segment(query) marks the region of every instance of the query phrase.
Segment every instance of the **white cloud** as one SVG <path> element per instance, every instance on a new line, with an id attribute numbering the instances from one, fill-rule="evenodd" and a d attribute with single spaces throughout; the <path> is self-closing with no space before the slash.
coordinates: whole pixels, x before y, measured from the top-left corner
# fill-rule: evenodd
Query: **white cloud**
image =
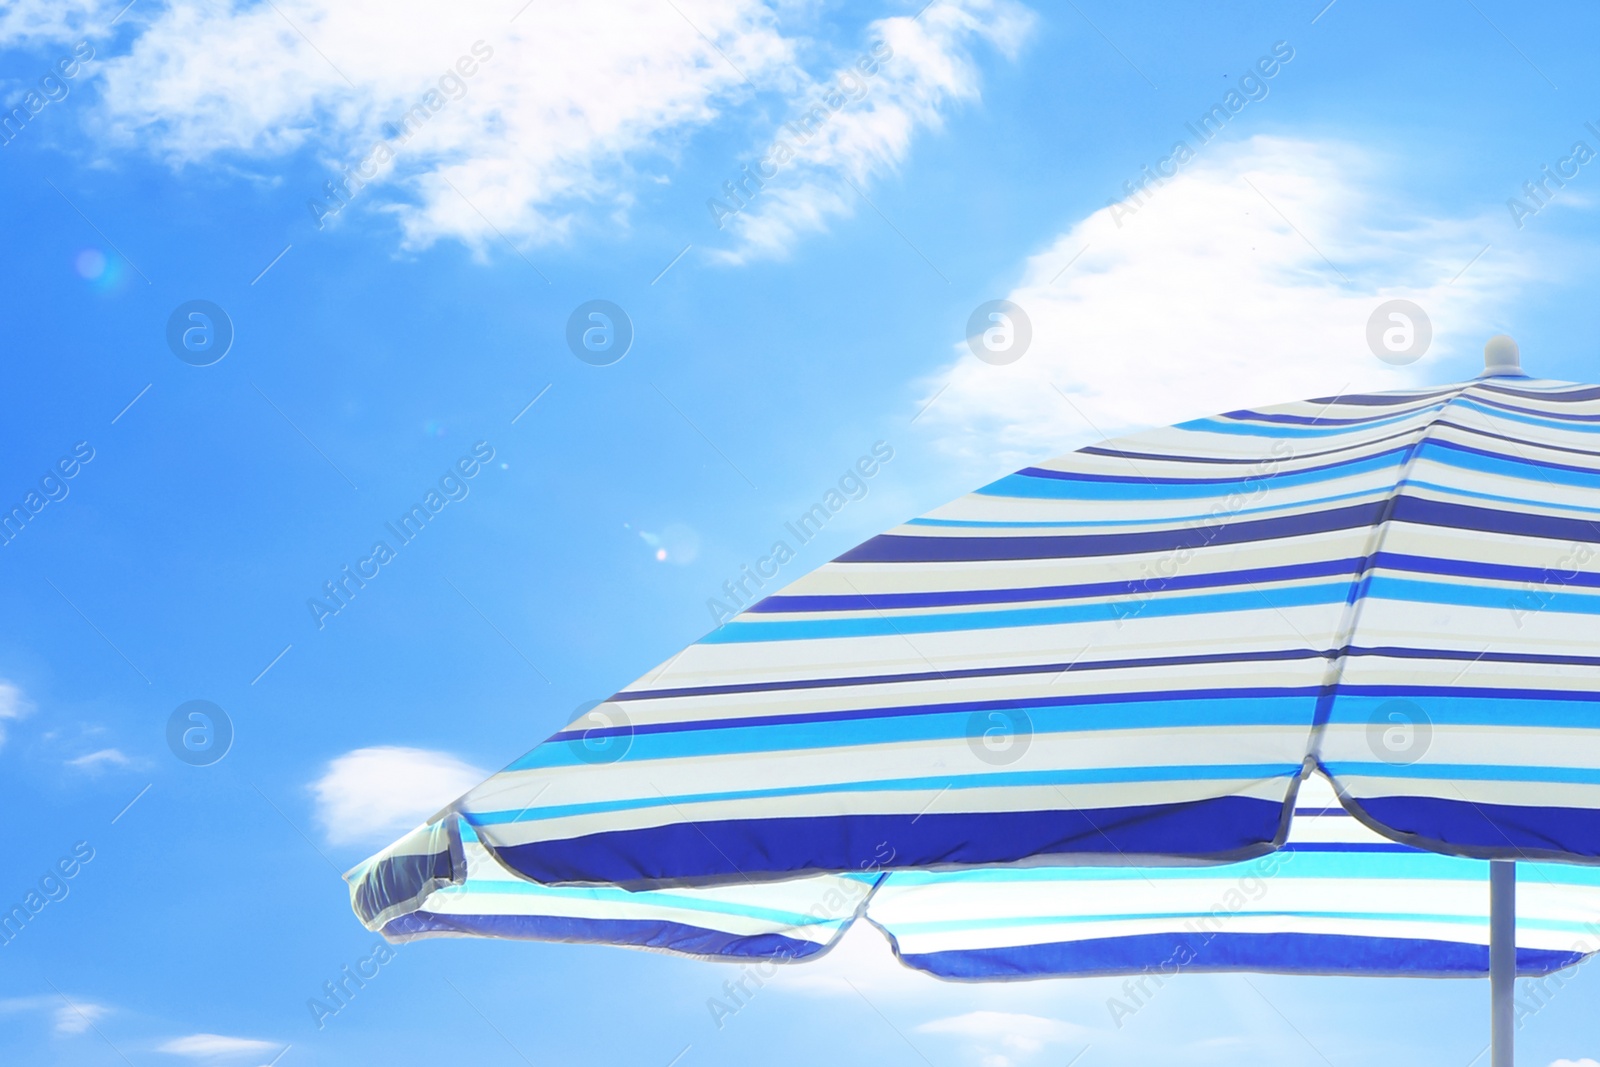
<path id="1" fill-rule="evenodd" d="M 731 218 L 708 206 L 708 212 L 734 234 L 734 246 L 714 254 L 725 263 L 785 254 L 801 236 L 825 229 L 829 218 L 855 213 L 860 196 L 850 183 L 865 190 L 873 178 L 894 171 L 909 153 L 912 140 L 920 130 L 940 128 L 946 107 L 978 97 L 981 79 L 972 55 L 972 45 L 983 40 L 1012 57 L 1035 21 L 1031 12 L 1010 0 L 959 0 L 931 5 L 919 17 L 905 16 L 876 21 L 866 30 L 863 52 L 822 83 L 807 86 L 793 112 L 751 159 L 753 170 L 773 175 L 768 184 L 752 192 L 748 180 L 738 198 L 717 194 L 725 210 L 737 208 L 746 197 L 750 204 Z M 852 64 L 864 59 L 870 76 Z"/>
<path id="2" fill-rule="evenodd" d="M 205 1033 L 199 1033 L 170 1040 L 157 1047 L 156 1051 L 195 1058 L 224 1057 L 233 1057 L 273 1052 L 283 1048 L 281 1044 L 269 1041 Z"/>
<path id="3" fill-rule="evenodd" d="M 1031 1014 L 986 1010 L 978 1010 L 938 1019 L 916 1026 L 916 1032 L 951 1036 L 963 1039 L 970 1045 L 984 1067 L 1008 1067 L 1019 1060 L 1030 1058 L 1043 1050 L 1046 1045 L 1071 1042 L 1082 1044 L 1090 1041 L 1094 1033 L 1085 1027 Z"/>
<path id="4" fill-rule="evenodd" d="M 445 753 L 422 749 L 384 746 L 357 749 L 331 760 L 323 776 L 312 785 L 318 815 L 328 841 L 334 845 L 381 845 L 417 826 L 487 777 L 488 773 Z"/>
<path id="5" fill-rule="evenodd" d="M 1588 1057 L 1578 1060 L 1574 1060 L 1560 1059 L 1551 1063 L 1549 1067 L 1600 1067 L 1600 1062 Z"/>
<path id="6" fill-rule="evenodd" d="M 109 1014 L 112 1010 L 108 1006 L 84 1000 L 73 1000 L 58 994 L 48 994 L 22 997 L 0 998 L 0 1014 L 41 1012 L 49 1015 L 55 1032 L 64 1035 L 73 1035 L 87 1032 L 97 1020 Z"/>
<path id="7" fill-rule="evenodd" d="M 640 185 L 671 180 L 659 172 L 703 129 L 724 129 L 746 109 L 793 117 L 812 106 L 877 40 L 886 40 L 895 54 L 872 79 L 870 93 L 838 111 L 753 206 L 730 223 L 733 246 L 719 251 L 724 260 L 780 254 L 797 239 L 858 208 L 846 178 L 864 187 L 902 162 L 917 131 L 938 127 L 945 107 L 977 97 L 980 81 L 972 50 L 980 41 L 1011 55 L 1033 21 L 1016 0 L 951 0 L 838 35 L 850 44 L 825 45 L 785 26 L 822 26 L 822 13 L 782 0 L 613 0 L 603 5 L 538 4 L 478 9 L 421 0 L 276 0 L 271 4 L 223 0 L 210 5 L 136 6 L 118 28 L 137 27 L 121 55 L 104 39 L 91 69 L 106 82 L 95 122 L 102 141 L 151 153 L 175 166 L 262 161 L 309 148 L 335 179 L 367 160 L 381 139 L 393 147 L 393 162 L 380 151 L 365 175 L 388 188 L 356 191 L 353 203 L 393 213 L 412 248 L 450 237 L 478 247 L 499 241 L 499 230 L 522 244 L 561 241 L 583 221 L 622 223 Z M 115 11 L 109 0 L 21 0 L 0 17 L 0 41 L 77 36 L 86 25 L 103 28 Z M 436 106 L 402 139 L 388 130 L 419 104 Z M 730 177 L 776 134 L 769 126 L 748 152 L 727 161 Z M 336 202 L 320 187 L 303 191 L 327 208 Z M 450 70 L 461 56 L 475 73 L 459 77 Z M 717 190 L 688 193 L 697 206 Z M 713 221 L 696 208 L 697 227 Z"/>
<path id="8" fill-rule="evenodd" d="M 0 680 L 0 745 L 6 740 L 6 722 L 18 720 L 33 711 L 33 705 L 19 687 L 8 681 Z"/>
<path id="9" fill-rule="evenodd" d="M 0 7 L 0 46 L 30 45 L 38 43 L 81 39 L 104 30 L 116 14 L 116 8 L 105 0 L 22 0 Z"/>
<path id="10" fill-rule="evenodd" d="M 75 1001 L 69 1004 L 60 1004 L 53 1008 L 53 1025 L 57 1033 L 66 1034 L 79 1034 L 90 1030 L 94 1023 L 112 1011 L 109 1007 L 88 1001 Z"/>
<path id="11" fill-rule="evenodd" d="M 947 367 L 918 386 L 917 408 L 939 396 L 920 419 L 945 449 L 993 475 L 1089 442 L 1106 435 L 1254 405 L 1355 390 L 1397 388 L 1439 378 L 1438 362 L 1476 350 L 1494 329 L 1496 310 L 1514 301 L 1524 271 L 1518 259 L 1497 250 L 1455 278 L 1491 236 L 1504 230 L 1504 220 L 1428 218 L 1383 196 L 1381 167 L 1359 147 L 1262 137 L 1210 149 L 1128 214 L 1122 208 L 1097 210 L 1024 264 L 1021 281 L 1007 295 L 1032 320 L 1032 345 L 1017 362 L 996 366 L 976 359 L 963 339 Z M 1365 343 L 1366 322 L 1378 304 L 1392 296 L 1415 300 L 1431 317 L 1435 340 L 1420 362 L 1399 369 L 1378 361 Z"/>
<path id="12" fill-rule="evenodd" d="M 68 766 L 92 772 L 96 772 L 106 766 L 127 766 L 131 760 L 118 749 L 108 748 L 91 752 L 66 761 Z"/>

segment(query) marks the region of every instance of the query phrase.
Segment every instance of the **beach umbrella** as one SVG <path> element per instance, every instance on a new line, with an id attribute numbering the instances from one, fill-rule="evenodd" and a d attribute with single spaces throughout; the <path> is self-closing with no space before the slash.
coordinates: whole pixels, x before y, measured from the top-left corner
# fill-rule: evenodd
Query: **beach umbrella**
<path id="1" fill-rule="evenodd" d="M 904 962 L 942 977 L 970 979 L 1247 969 L 1304 973 L 1490 975 L 1494 1067 L 1510 1065 L 1514 976 L 1556 974 L 1600 946 L 1600 561 L 1600 387 L 1527 378 L 1508 337 L 1493 339 L 1481 378 L 1442 387 L 1332 397 L 1220 415 L 1098 444 L 1022 470 L 862 544 L 780 591 L 749 574 L 747 609 L 508 766 L 348 876 L 357 915 L 388 938 L 481 935 L 626 944 L 720 959 L 799 960 L 824 952 L 854 920 L 881 926 Z"/>

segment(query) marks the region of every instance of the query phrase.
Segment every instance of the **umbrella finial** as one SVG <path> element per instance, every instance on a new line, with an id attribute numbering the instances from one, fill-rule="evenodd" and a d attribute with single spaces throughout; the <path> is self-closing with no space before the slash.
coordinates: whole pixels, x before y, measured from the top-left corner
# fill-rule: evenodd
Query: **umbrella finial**
<path id="1" fill-rule="evenodd" d="M 1514 339 L 1504 333 L 1492 337 L 1486 342 L 1484 350 L 1485 366 L 1484 376 L 1520 376 L 1524 373 L 1521 368 L 1519 347 Z"/>

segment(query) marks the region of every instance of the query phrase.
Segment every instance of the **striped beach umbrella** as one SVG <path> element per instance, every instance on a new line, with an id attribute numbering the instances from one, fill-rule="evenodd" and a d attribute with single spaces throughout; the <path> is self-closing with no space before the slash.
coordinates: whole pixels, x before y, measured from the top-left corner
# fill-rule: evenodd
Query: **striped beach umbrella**
<path id="1" fill-rule="evenodd" d="M 1444 387 L 1332 397 L 1220 415 L 1098 444 L 1019 471 L 870 540 L 749 608 L 565 728 L 349 875 L 356 914 L 391 940 L 460 934 L 625 944 L 713 958 L 797 961 L 822 953 L 856 920 L 879 925 L 907 965 L 951 979 L 1227 970 L 1491 976 L 1494 1065 L 1510 1064 L 1513 977 L 1561 972 L 1600 945 L 1600 387 L 1527 378 L 1508 339 L 1494 339 L 1483 377 Z"/>

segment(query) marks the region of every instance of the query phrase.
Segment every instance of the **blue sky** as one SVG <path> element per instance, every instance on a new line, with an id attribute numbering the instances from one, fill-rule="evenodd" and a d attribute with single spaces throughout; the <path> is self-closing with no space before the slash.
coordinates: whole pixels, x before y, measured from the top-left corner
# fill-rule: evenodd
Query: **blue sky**
<path id="1" fill-rule="evenodd" d="M 814 966 L 786 971 L 720 1030 L 705 1007 L 735 969 L 613 949 L 448 940 L 403 946 L 352 1003 L 318 1030 L 305 1003 L 376 942 L 352 917 L 338 873 L 713 626 L 709 602 L 878 441 L 895 457 L 782 572 L 791 580 L 865 537 L 1027 462 L 1128 429 L 1256 403 L 1470 377 L 1489 334 L 1513 333 L 1532 374 L 1593 381 L 1596 205 L 1600 116 L 1592 6 L 1471 0 L 1413 3 L 1026 4 L 1010 0 L 845 4 L 795 0 L 617 0 L 583 9 L 514 0 L 480 4 L 15 0 L 0 11 L 0 103 L 14 112 L 0 148 L 3 506 L 39 509 L 0 550 L 0 803 L 0 903 L 19 902 L 61 859 L 93 853 L 0 956 L 0 1037 L 11 1061 L 44 1064 L 554 1063 L 813 1063 L 822 1058 L 995 1067 L 1082 1062 L 1468 1064 L 1487 1040 L 1483 983 L 1183 976 L 1119 1029 L 1104 1008 L 1116 981 L 954 987 L 896 970 L 869 929 Z M 333 616 L 307 605 L 476 448 L 481 461 L 427 528 Z M 1521 1032 L 1524 1063 L 1600 1059 L 1585 1002 L 1600 986 L 1587 969 Z M 220 762 L 191 767 L 167 747 L 168 718 L 191 699 L 223 708 L 235 736 Z M 973 357 L 965 337 L 974 308 L 1000 298 L 1024 308 L 1033 332 L 1023 357 L 1001 366 Z M 565 339 L 573 310 L 597 298 L 621 307 L 634 333 L 625 357 L 601 367 L 577 358 Z M 1367 321 L 1390 298 L 1422 306 L 1434 333 L 1420 360 L 1393 367 L 1368 348 Z M 220 307 L 234 338 L 216 362 L 168 346 L 168 319 L 194 299 Z M 772 149 L 839 86 L 847 96 L 784 161 Z M 1204 142 L 1189 127 L 1237 87 L 1248 101 Z M 764 160 L 773 177 L 737 204 L 723 186 Z M 1162 183 L 1130 188 L 1182 141 L 1188 150 Z"/>

